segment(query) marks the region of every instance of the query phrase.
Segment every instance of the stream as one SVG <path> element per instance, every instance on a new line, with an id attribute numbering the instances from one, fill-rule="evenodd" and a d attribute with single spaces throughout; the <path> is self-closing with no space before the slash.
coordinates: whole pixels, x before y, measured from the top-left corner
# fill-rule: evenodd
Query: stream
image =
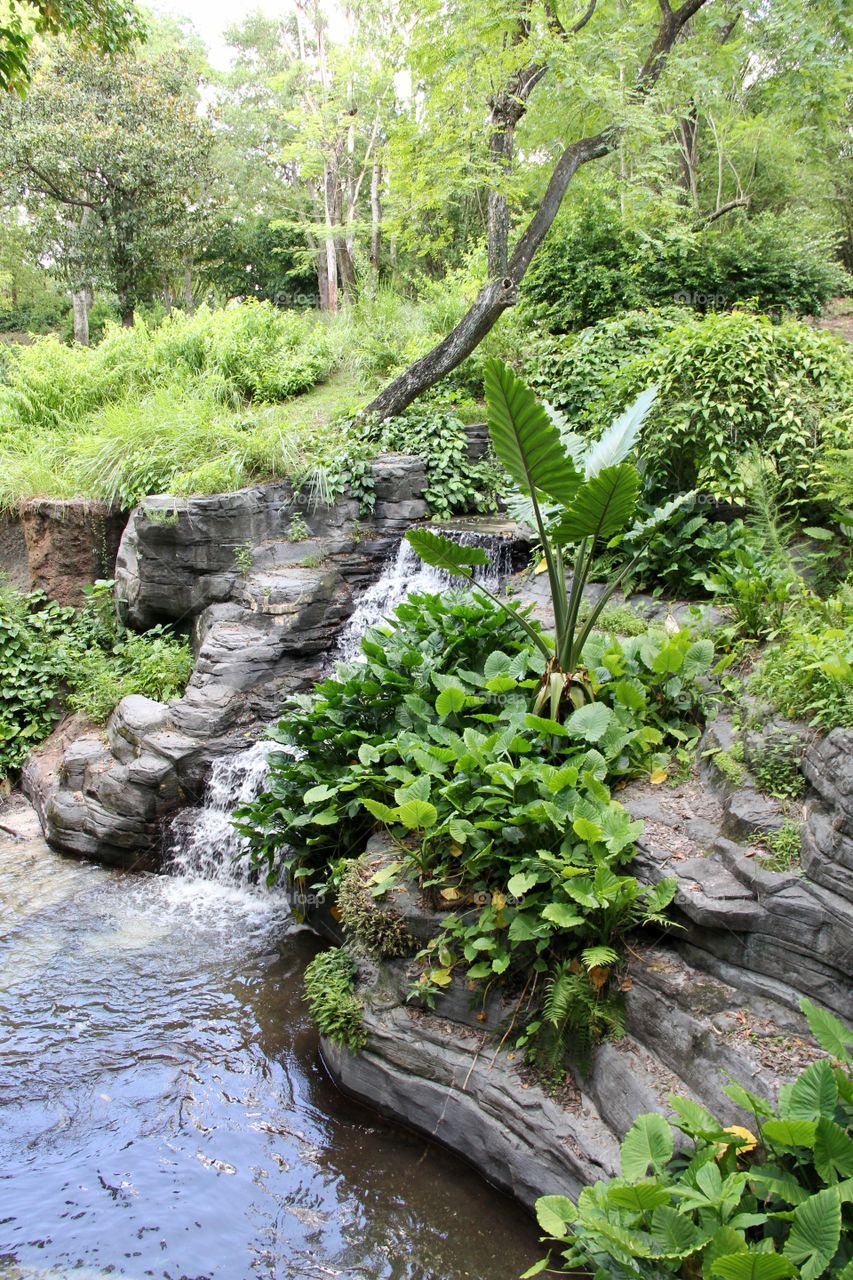
<path id="1" fill-rule="evenodd" d="M 326 1078 L 301 995 L 301 973 L 319 945 L 312 935 L 294 925 L 280 899 L 237 885 L 191 878 L 123 873 L 58 856 L 37 839 L 22 844 L 0 837 L 0 1276 L 5 1280 L 98 1280 L 107 1275 L 185 1280 L 325 1277 L 512 1280 L 539 1255 L 535 1229 L 525 1214 L 448 1153 L 344 1099 Z"/>
<path id="2" fill-rule="evenodd" d="M 523 1211 L 448 1152 L 343 1098 L 324 1073 L 302 995 L 302 971 L 321 943 L 293 921 L 280 894 L 255 887 L 233 857 L 239 844 L 227 818 L 236 800 L 254 795 L 263 780 L 265 749 L 257 744 L 213 769 L 205 808 L 184 814 L 174 828 L 167 874 L 132 874 L 64 857 L 50 850 L 30 825 L 29 838 L 18 842 L 0 833 L 0 1279 L 5 1280 L 100 1280 L 107 1276 L 172 1280 L 323 1280 L 338 1277 L 354 1280 L 513 1280 L 540 1255 L 535 1226 Z"/>

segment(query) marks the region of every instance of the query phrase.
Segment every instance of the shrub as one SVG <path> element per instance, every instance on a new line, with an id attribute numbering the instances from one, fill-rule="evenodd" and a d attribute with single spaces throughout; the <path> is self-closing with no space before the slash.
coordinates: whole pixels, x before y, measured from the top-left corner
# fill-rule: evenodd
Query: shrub
<path id="1" fill-rule="evenodd" d="M 322 1035 L 356 1053 L 365 1046 L 366 1038 L 363 1023 L 363 1006 L 355 994 L 354 987 L 355 972 L 353 963 L 344 949 L 334 949 L 317 955 L 306 967 L 304 977 L 304 990 L 312 1019 Z"/>
<path id="2" fill-rule="evenodd" d="M 621 371 L 633 361 L 656 348 L 666 334 L 689 319 L 691 314 L 682 307 L 630 311 L 599 323 L 577 334 L 556 338 L 531 335 L 526 342 L 521 362 L 525 379 L 536 393 L 565 415 L 573 429 L 583 433 L 606 424 L 613 416 L 613 385 Z"/>
<path id="3" fill-rule="evenodd" d="M 585 660 L 593 700 L 560 723 L 529 712 L 545 665 L 518 619 L 489 603 L 449 591 L 444 597 L 422 596 L 400 605 L 391 623 L 368 631 L 362 642 L 363 662 L 343 667 L 311 695 L 291 697 L 274 737 L 289 750 L 271 757 L 268 788 L 256 801 L 237 812 L 238 826 L 269 876 L 325 888 L 341 857 L 359 853 L 377 821 L 388 830 L 404 865 L 458 909 L 445 916 L 440 935 L 419 954 L 418 998 L 429 1000 L 460 971 L 471 981 L 524 980 L 532 973 L 550 974 L 564 1009 L 567 981 L 558 981 L 563 961 L 580 965 L 582 992 L 571 982 L 571 1009 L 556 1028 L 537 1014 L 541 992 L 526 1010 L 526 1043 L 538 1045 L 539 1059 L 552 1067 L 565 1047 L 563 1035 L 587 1009 L 574 1042 L 580 1053 L 608 1028 L 617 1028 L 619 949 L 624 933 L 648 920 L 661 920 L 675 883 L 649 889 L 618 870 L 630 860 L 640 827 L 611 796 L 607 782 L 665 765 L 667 747 L 695 736 L 696 677 L 707 669 L 713 651 L 709 642 L 653 631 L 623 642 L 601 634 L 591 636 Z M 352 884 L 343 893 L 350 911 Z"/>
<path id="4" fill-rule="evenodd" d="M 853 606 L 851 588 L 847 587 L 826 602 L 813 598 L 802 599 L 787 615 L 782 635 L 764 651 L 750 683 L 752 691 L 791 719 L 805 719 L 812 725 L 828 730 L 837 727 L 853 727 Z"/>
<path id="5" fill-rule="evenodd" d="M 638 1116 L 621 1145 L 621 1175 L 582 1190 L 576 1205 L 563 1195 L 548 1195 L 537 1200 L 538 1223 L 559 1257 L 548 1256 L 525 1273 L 526 1278 L 550 1271 L 594 1273 L 599 1280 L 658 1280 L 668 1276 L 700 1275 L 712 1280 L 815 1280 L 824 1275 L 839 1277 L 849 1275 L 853 1244 L 850 1180 L 853 1169 L 853 1080 L 850 1069 L 853 1032 L 831 1014 L 804 1000 L 800 1004 L 828 1057 L 816 1060 L 781 1090 L 778 1112 L 764 1099 L 733 1081 L 723 1090 L 745 1113 L 756 1132 L 739 1125 L 725 1127 L 698 1103 L 674 1094 L 668 1099 L 676 1116 L 671 1123 L 655 1112 Z M 677 1152 L 673 1129 L 683 1135 Z"/>
<path id="6" fill-rule="evenodd" d="M 555 333 L 573 332 L 629 309 L 679 302 L 701 311 L 722 311 L 744 303 L 768 313 L 817 314 L 832 296 L 849 293 L 853 282 L 836 260 L 833 240 L 819 228 L 804 227 L 799 215 L 764 212 L 752 217 L 741 211 L 724 223 L 702 224 L 685 212 L 663 212 L 657 205 L 652 213 L 623 217 L 617 205 L 599 196 L 590 196 L 564 213 L 533 261 L 522 288 L 523 307 L 536 321 Z"/>
<path id="7" fill-rule="evenodd" d="M 181 692 L 193 668 L 189 647 L 161 626 L 141 635 L 127 632 L 119 625 L 113 613 L 109 582 L 88 589 L 88 601 L 81 611 L 55 604 L 40 592 L 22 594 L 9 590 L 0 591 L 0 778 L 21 765 L 27 754 L 47 736 L 66 707 L 81 712 L 96 722 L 103 722 L 123 696 L 137 692 L 162 700 Z"/>
<path id="8" fill-rule="evenodd" d="M 644 425 L 641 451 L 647 471 L 649 497 L 701 489 L 723 499 L 738 499 L 748 487 L 743 465 L 756 451 L 777 470 L 784 498 L 814 498 L 812 475 L 828 439 L 830 417 L 848 404 L 853 391 L 853 359 L 841 340 L 793 320 L 775 326 L 766 318 L 742 312 L 697 318 L 672 329 L 650 353 L 623 368 L 615 400 L 626 406 L 651 382 L 659 388 L 658 398 Z"/>

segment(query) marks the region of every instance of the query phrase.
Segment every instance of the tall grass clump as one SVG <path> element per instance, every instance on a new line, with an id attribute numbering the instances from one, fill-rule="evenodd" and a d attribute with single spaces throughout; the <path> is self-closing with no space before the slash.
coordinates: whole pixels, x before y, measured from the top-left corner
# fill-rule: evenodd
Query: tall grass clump
<path id="1" fill-rule="evenodd" d="M 139 318 L 131 330 L 110 324 L 102 342 L 94 347 L 64 346 L 54 335 L 16 349 L 6 365 L 0 390 L 0 432 L 21 424 L 45 430 L 80 421 L 84 416 L 121 399 L 129 399 L 157 386 L 202 382 L 206 391 L 233 405 L 248 400 L 273 404 L 302 393 L 329 374 L 333 357 L 326 328 L 313 317 L 279 310 L 268 303 L 251 301 L 214 311 L 204 305 L 192 317 L 175 311 L 154 329 Z"/>

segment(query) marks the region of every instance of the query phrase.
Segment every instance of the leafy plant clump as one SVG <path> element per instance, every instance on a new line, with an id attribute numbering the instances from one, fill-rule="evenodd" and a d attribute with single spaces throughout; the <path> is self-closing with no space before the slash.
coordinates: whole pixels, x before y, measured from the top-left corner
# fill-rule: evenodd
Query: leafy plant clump
<path id="1" fill-rule="evenodd" d="M 325 890 L 341 858 L 359 853 L 378 823 L 395 849 L 401 875 L 413 875 L 444 909 L 438 937 L 419 953 L 413 993 L 427 1004 L 458 975 L 479 991 L 500 980 L 521 992 L 530 978 L 543 976 L 521 999 L 518 1024 L 533 1057 L 552 1071 L 570 1040 L 582 1058 L 599 1036 L 619 1028 L 621 945 L 626 932 L 647 922 L 660 924 L 675 885 L 643 886 L 626 871 L 640 827 L 610 794 L 612 780 L 666 767 L 669 751 L 696 736 L 696 677 L 708 668 L 712 646 L 683 632 L 652 631 L 623 641 L 600 633 L 590 637 L 587 668 L 594 700 L 560 723 L 530 710 L 545 665 L 529 640 L 526 619 L 483 598 L 453 592 L 409 599 L 386 625 L 368 631 L 362 642 L 363 662 L 343 666 L 311 694 L 291 697 L 274 737 L 290 750 L 272 756 L 267 791 L 236 815 L 268 877 Z M 571 968 L 579 1014 L 541 1013 L 545 991 L 565 992 L 564 966 Z"/>
<path id="2" fill-rule="evenodd" d="M 802 843 L 801 824 L 791 818 L 786 818 L 781 828 L 777 831 L 766 834 L 763 838 L 763 842 L 770 851 L 770 856 L 758 859 L 761 865 L 772 871 L 785 872 L 799 868 Z"/>
<path id="3" fill-rule="evenodd" d="M 104 722 L 122 696 L 138 692 L 161 701 L 182 692 L 192 670 L 192 656 L 187 644 L 162 626 L 141 635 L 120 627 L 112 608 L 111 583 L 102 582 L 87 590 L 87 602 L 81 611 L 55 603 L 39 592 L 22 594 L 9 590 L 0 591 L 0 778 L 19 767 L 28 753 L 47 736 L 65 709 L 81 712 L 96 723 Z"/>
<path id="4" fill-rule="evenodd" d="M 400 863 L 394 863 L 371 875 L 371 866 L 362 859 L 353 859 L 347 865 L 338 887 L 337 906 L 341 923 L 368 954 L 377 958 L 390 958 L 407 954 L 414 949 L 413 941 L 403 920 L 392 908 L 378 902 L 387 884 L 400 868 Z"/>
<path id="5" fill-rule="evenodd" d="M 304 991 L 312 1019 L 322 1035 L 356 1053 L 364 1047 L 366 1038 L 363 1022 L 363 1006 L 355 993 L 355 968 L 345 949 L 337 948 L 318 954 L 306 967 L 304 977 Z"/>
<path id="6" fill-rule="evenodd" d="M 827 730 L 837 727 L 853 727 L 853 609 L 849 586 L 824 602 L 813 596 L 801 600 L 797 608 L 790 611 L 781 634 L 763 653 L 750 683 L 753 692 L 789 718 L 807 720 L 809 724 Z"/>
<path id="7" fill-rule="evenodd" d="M 657 1280 L 666 1276 L 700 1275 L 712 1280 L 817 1280 L 824 1275 L 847 1279 L 853 1267 L 853 1079 L 851 1072 L 853 1031 L 829 1013 L 804 1000 L 800 1003 L 814 1034 L 830 1057 L 817 1060 L 781 1091 L 778 1108 L 733 1081 L 723 1090 L 747 1115 L 753 1130 L 738 1125 L 725 1127 L 700 1105 L 680 1096 L 669 1096 L 674 1120 L 652 1113 L 638 1116 L 621 1146 L 621 1176 L 585 1188 L 576 1204 L 562 1195 L 548 1195 L 537 1201 L 537 1218 L 553 1251 L 524 1274 L 529 1278 L 547 1271 L 592 1272 L 602 1280 Z M 674 1129 L 687 1142 L 676 1151 Z"/>

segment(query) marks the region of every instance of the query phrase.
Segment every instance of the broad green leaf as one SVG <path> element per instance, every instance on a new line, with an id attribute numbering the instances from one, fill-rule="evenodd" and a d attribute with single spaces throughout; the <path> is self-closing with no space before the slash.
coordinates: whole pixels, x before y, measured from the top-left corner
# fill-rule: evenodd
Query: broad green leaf
<path id="1" fill-rule="evenodd" d="M 450 687 L 444 689 L 437 697 L 435 707 L 439 716 L 444 717 L 452 713 L 458 712 L 464 708 L 467 696 L 463 690 L 457 687 Z"/>
<path id="2" fill-rule="evenodd" d="M 443 569 L 452 575 L 469 578 L 472 576 L 472 566 L 489 565 L 489 557 L 482 547 L 464 547 L 457 543 L 430 530 L 422 529 L 411 529 L 406 534 L 406 538 L 418 555 L 426 564 Z"/>
<path id="3" fill-rule="evenodd" d="M 421 830 L 435 825 L 438 817 L 437 809 L 431 802 L 415 799 L 411 799 L 400 806 L 398 812 L 399 821 L 410 830 Z"/>
<path id="4" fill-rule="evenodd" d="M 325 784 L 321 784 L 311 788 L 304 793 L 303 798 L 304 803 L 311 804 L 322 802 L 330 798 L 336 794 L 336 789 Z"/>
<path id="5" fill-rule="evenodd" d="M 823 1182 L 830 1184 L 835 1183 L 838 1179 L 853 1176 L 853 1143 L 845 1130 L 828 1118 L 821 1116 L 817 1123 L 814 1151 L 814 1160 L 815 1166 Z"/>
<path id="6" fill-rule="evenodd" d="M 719 1257 L 746 1251 L 747 1247 L 744 1236 L 728 1225 L 724 1225 L 717 1228 L 704 1250 L 702 1257 L 702 1272 L 703 1280 L 711 1280 L 713 1265 Z"/>
<path id="7" fill-rule="evenodd" d="M 499 360 L 489 358 L 485 367 L 485 390 L 490 438 L 496 455 L 513 479 L 525 493 L 545 493 L 563 505 L 571 503 L 583 478 L 566 452 L 557 429 L 533 394 L 509 368 Z"/>
<path id="8" fill-rule="evenodd" d="M 638 1116 L 625 1138 L 620 1149 L 622 1175 L 628 1180 L 644 1179 L 650 1166 L 660 1174 L 673 1155 L 673 1137 L 671 1127 L 663 1117 L 655 1113 L 647 1113 Z"/>
<path id="9" fill-rule="evenodd" d="M 654 1211 L 652 1217 L 652 1232 L 656 1256 L 663 1258 L 685 1258 L 697 1250 L 707 1239 L 707 1234 L 703 1235 L 687 1216 L 668 1206 L 659 1206 Z"/>
<path id="10" fill-rule="evenodd" d="M 801 1204 L 809 1197 L 809 1191 L 801 1186 L 793 1174 L 779 1170 L 773 1167 L 757 1166 L 750 1170 L 750 1180 L 761 1191 L 763 1199 L 773 1194 L 787 1204 L 794 1206 Z"/>
<path id="11" fill-rule="evenodd" d="M 399 817 L 398 810 L 387 805 L 381 802 L 370 799 L 365 799 L 360 802 L 371 814 L 387 824 L 392 824 L 399 821 Z"/>
<path id="12" fill-rule="evenodd" d="M 807 1018 L 811 1032 L 825 1052 L 842 1061 L 852 1062 L 851 1051 L 853 1044 L 853 1031 L 834 1015 L 828 1011 L 819 1007 L 805 997 L 800 1003 L 801 1010 Z"/>
<path id="13" fill-rule="evenodd" d="M 602 702 L 589 703 L 573 712 L 566 722 L 566 730 L 572 737 L 576 737 L 588 742 L 597 742 L 602 738 L 614 719 L 614 712 Z"/>
<path id="14" fill-rule="evenodd" d="M 764 1253 L 739 1251 L 733 1254 L 723 1255 L 715 1260 L 711 1268 L 711 1276 L 724 1280 L 782 1280 L 795 1274 L 795 1269 L 787 1258 L 774 1253 Z"/>
<path id="15" fill-rule="evenodd" d="M 539 882 L 540 876 L 538 872 L 520 872 L 512 876 L 509 880 L 507 886 L 507 890 L 508 894 L 515 898 L 522 898 Z"/>
<path id="16" fill-rule="evenodd" d="M 607 1199 L 610 1204 L 637 1212 L 644 1212 L 669 1203 L 671 1197 L 668 1189 L 655 1181 L 645 1181 L 626 1186 L 612 1185 L 607 1188 Z"/>
<path id="17" fill-rule="evenodd" d="M 588 537 L 594 539 L 610 537 L 623 529 L 635 512 L 640 485 L 639 473 L 631 464 L 624 463 L 606 468 L 592 479 L 585 482 L 562 514 L 557 524 L 552 530 L 552 536 L 557 543 L 572 543 Z"/>
<path id="18" fill-rule="evenodd" d="M 813 1063 L 800 1073 L 791 1091 L 787 1105 L 782 1112 L 785 1119 L 798 1120 L 816 1120 L 821 1116 L 833 1118 L 838 1095 L 837 1087 L 832 1067 L 826 1058 Z"/>
<path id="19" fill-rule="evenodd" d="M 729 1084 L 723 1087 L 723 1092 L 739 1106 L 744 1110 L 759 1117 L 768 1119 L 773 1117 L 773 1110 L 769 1103 L 758 1095 L 750 1091 L 732 1079 Z"/>
<path id="20" fill-rule="evenodd" d="M 569 732 L 565 725 L 551 719 L 544 718 L 528 713 L 525 717 L 525 724 L 527 728 L 533 729 L 543 735 L 554 735 L 564 737 L 568 736 Z"/>
<path id="21" fill-rule="evenodd" d="M 762 1136 L 772 1144 L 791 1147 L 801 1146 L 809 1148 L 813 1147 L 816 1134 L 816 1126 L 814 1122 L 798 1119 L 792 1119 L 778 1120 L 774 1119 L 767 1122 L 762 1126 Z"/>
<path id="22" fill-rule="evenodd" d="M 826 1270 L 838 1247 L 841 1233 L 841 1204 L 837 1189 L 829 1188 L 812 1196 L 794 1210 L 791 1231 L 784 1248 L 785 1256 L 799 1267 L 802 1280 L 815 1280 Z"/>
<path id="23" fill-rule="evenodd" d="M 552 903 L 546 906 L 542 912 L 542 917 L 562 928 L 572 928 L 585 924 L 585 919 L 581 916 L 568 904 Z"/>
<path id="24" fill-rule="evenodd" d="M 537 1199 L 535 1205 L 535 1211 L 538 1224 L 547 1235 L 562 1239 L 566 1234 L 567 1225 L 573 1222 L 577 1215 L 575 1205 L 567 1197 L 559 1195 L 547 1195 Z"/>
<path id="25" fill-rule="evenodd" d="M 700 1137 L 708 1141 L 724 1141 L 727 1136 L 722 1125 L 709 1111 L 691 1099 L 674 1094 L 670 1094 L 668 1100 L 678 1117 L 674 1122 L 679 1129 L 691 1136 Z"/>
<path id="26" fill-rule="evenodd" d="M 692 679 L 704 674 L 710 667 L 714 654 L 714 645 L 710 639 L 700 639 L 693 642 L 686 651 L 682 668 L 682 673 L 685 678 Z"/>

